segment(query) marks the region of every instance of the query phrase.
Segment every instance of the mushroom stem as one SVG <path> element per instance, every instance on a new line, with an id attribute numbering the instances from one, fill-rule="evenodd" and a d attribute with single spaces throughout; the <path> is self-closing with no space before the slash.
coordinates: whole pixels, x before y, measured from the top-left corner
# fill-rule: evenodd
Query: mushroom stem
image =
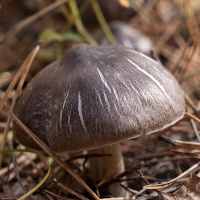
<path id="1" fill-rule="evenodd" d="M 92 178 L 95 182 L 98 182 L 102 180 L 105 176 L 109 177 L 114 175 L 115 176 L 120 173 L 122 173 L 125 169 L 120 143 L 119 143 L 111 145 L 96 149 L 89 150 L 89 154 L 111 154 L 112 156 L 97 157 L 93 157 L 89 159 L 90 165 L 89 169 L 89 173 Z M 114 196 L 119 196 L 123 197 L 127 196 L 127 191 L 126 191 L 120 186 L 120 182 L 115 182 L 108 186 L 106 193 L 107 192 Z"/>

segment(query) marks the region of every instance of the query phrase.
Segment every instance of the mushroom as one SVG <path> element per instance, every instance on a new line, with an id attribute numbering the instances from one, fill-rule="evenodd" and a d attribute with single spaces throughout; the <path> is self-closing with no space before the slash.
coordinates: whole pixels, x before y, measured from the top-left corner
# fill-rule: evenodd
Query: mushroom
<path id="1" fill-rule="evenodd" d="M 153 43 L 150 38 L 145 35 L 137 30 L 132 28 L 131 26 L 126 24 L 126 23 L 119 21 L 114 21 L 109 24 L 110 28 L 116 39 L 118 43 L 119 44 L 129 48 L 132 48 L 145 54 L 150 55 L 153 49 Z M 100 44 L 106 46 L 104 45 L 109 45 L 109 41 L 108 40 L 101 29 L 98 29 L 94 34 L 96 38 L 99 43 Z"/>
<path id="2" fill-rule="evenodd" d="M 111 162 L 107 160 L 105 164 L 109 168 L 104 168 L 102 172 L 104 176 L 106 172 L 114 166 L 120 171 L 124 170 L 123 159 L 119 142 L 125 140 L 138 137 L 144 134 L 149 134 L 156 132 L 174 124 L 183 117 L 185 105 L 183 93 L 179 85 L 173 76 L 163 67 L 157 62 L 143 54 L 128 48 L 120 46 L 92 46 L 84 44 L 80 44 L 71 48 L 63 58 L 51 64 L 36 75 L 24 90 L 19 98 L 14 111 L 15 115 L 33 132 L 57 154 L 100 148 L 100 151 L 105 153 L 110 152 L 114 155 Z M 28 148 L 39 149 L 35 142 L 14 123 L 14 133 L 17 140 Z M 119 195 L 115 191 L 113 195 Z"/>

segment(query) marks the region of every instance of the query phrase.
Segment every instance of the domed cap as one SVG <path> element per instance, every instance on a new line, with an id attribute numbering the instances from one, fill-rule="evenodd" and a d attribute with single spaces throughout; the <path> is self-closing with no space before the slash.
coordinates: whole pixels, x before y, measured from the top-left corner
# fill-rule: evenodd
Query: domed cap
<path id="1" fill-rule="evenodd" d="M 96 148 L 139 136 L 143 134 L 149 134 L 163 129 L 173 124 L 183 117 L 185 104 L 182 91 L 174 77 L 163 67 L 159 63 L 144 55 L 128 48 L 117 46 L 110 46 L 106 47 L 98 46 L 92 46 L 84 44 L 79 44 L 70 49 L 62 59 L 45 68 L 33 78 L 23 92 L 18 101 L 14 112 L 21 121 L 53 150 L 58 153 L 77 151 L 87 149 Z M 14 124 L 14 130 L 17 140 L 29 148 L 38 149 L 34 141 L 18 127 Z"/>

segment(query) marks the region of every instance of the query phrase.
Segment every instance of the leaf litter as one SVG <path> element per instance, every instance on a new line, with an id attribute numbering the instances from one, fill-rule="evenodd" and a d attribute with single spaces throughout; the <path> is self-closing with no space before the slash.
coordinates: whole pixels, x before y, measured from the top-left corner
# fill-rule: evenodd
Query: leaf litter
<path id="1" fill-rule="evenodd" d="M 145 0 L 131 1 L 131 7 L 120 7 L 117 1 L 113 0 L 112 14 L 109 10 L 110 17 L 103 4 L 99 1 L 103 14 L 108 22 L 120 19 L 113 11 L 117 10 L 124 15 L 119 17 L 129 25 L 149 36 L 153 42 L 155 51 L 162 64 L 174 74 L 184 91 L 186 100 L 186 109 L 189 114 L 182 120 L 163 132 L 143 137 L 139 140 L 130 140 L 121 143 L 126 169 L 123 173 L 110 177 L 106 177 L 99 183 L 94 183 L 88 172 L 88 157 L 86 152 L 66 155 L 64 160 L 74 172 L 86 182 L 94 193 L 105 199 L 140 199 L 189 199 L 200 199 L 200 187 L 199 139 L 200 96 L 200 77 L 199 68 L 200 64 L 199 41 L 200 7 L 196 1 L 182 0 L 169 1 L 163 0 L 143 1 Z M 41 34 L 51 30 L 52 36 L 48 34 L 47 42 L 43 48 L 43 55 L 38 54 L 33 63 L 25 81 L 25 86 L 37 72 L 51 61 L 44 54 L 54 55 L 51 59 L 56 59 L 57 55 L 64 53 L 67 48 L 80 41 L 84 40 L 89 42 L 93 41 L 90 37 L 87 41 L 87 33 L 81 32 L 80 26 L 67 6 L 66 1 L 62 0 L 58 1 L 42 0 L 44 1 L 21 2 L 17 4 L 13 1 L 4 1 L 1 6 L 0 20 L 1 26 L 0 38 L 1 42 L 0 65 L 0 95 L 1 101 L 0 122 L 1 138 L 6 128 L 8 137 L 1 139 L 1 143 L 6 142 L 2 149 L 10 149 L 8 140 L 12 142 L 12 125 L 6 124 L 11 107 L 11 103 L 15 98 L 13 94 L 18 93 L 17 87 L 11 84 L 15 74 L 20 72 L 19 67 L 27 57 L 27 52 L 31 52 L 37 42 Z M 21 181 L 28 191 L 40 182 L 48 170 L 48 166 L 36 156 L 24 159 L 24 154 L 16 153 L 17 166 L 13 162 L 11 155 L 6 153 L 3 157 L 0 173 L 0 196 L 6 198 L 10 197 L 14 199 L 19 198 L 23 195 L 12 168 L 16 168 L 19 172 Z M 28 198 L 49 199 L 92 199 L 85 189 L 81 186 L 58 164 L 47 155 L 51 162 L 51 172 L 47 180 L 38 191 Z M 90 1 L 84 1 L 80 6 L 81 14 L 80 19 L 82 19 L 86 30 L 94 37 L 93 32 L 101 26 L 96 22 L 87 19 L 86 15 L 91 19 L 95 18 L 94 13 L 87 11 L 91 9 Z M 114 181 L 123 181 L 125 178 L 128 182 L 128 186 L 123 186 L 130 194 L 130 198 L 124 197 L 113 197 L 102 193 L 104 188 Z M 172 142 L 164 142 L 160 139 L 159 135 L 164 135 Z M 14 142 L 13 146 L 18 148 L 22 146 Z M 10 86 L 9 93 L 5 90 Z M 58 182 L 53 182 L 55 177 Z"/>

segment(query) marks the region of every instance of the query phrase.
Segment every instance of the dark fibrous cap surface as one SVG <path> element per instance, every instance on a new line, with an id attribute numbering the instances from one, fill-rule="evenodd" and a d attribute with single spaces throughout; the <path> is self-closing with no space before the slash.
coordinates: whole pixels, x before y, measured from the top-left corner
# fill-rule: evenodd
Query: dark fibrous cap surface
<path id="1" fill-rule="evenodd" d="M 105 47 L 80 44 L 71 48 L 63 58 L 42 70 L 29 84 L 23 92 L 18 101 L 14 112 L 21 121 L 53 150 L 58 153 L 76 151 L 100 147 L 145 134 L 149 134 L 163 129 L 175 123 L 183 116 L 185 104 L 182 91 L 174 77 L 163 67 L 159 63 L 144 55 L 131 49 L 118 46 L 111 46 Z M 14 125 L 14 131 L 17 139 L 23 144 L 28 147 L 37 149 L 36 144 L 16 125 Z"/>

